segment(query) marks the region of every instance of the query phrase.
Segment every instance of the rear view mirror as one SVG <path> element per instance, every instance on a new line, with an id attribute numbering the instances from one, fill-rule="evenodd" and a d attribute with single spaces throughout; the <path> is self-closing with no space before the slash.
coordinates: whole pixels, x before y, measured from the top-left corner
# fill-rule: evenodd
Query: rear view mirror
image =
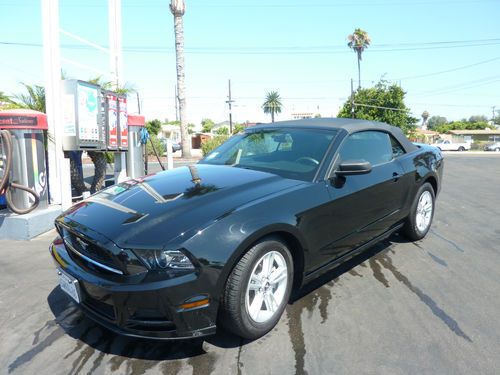
<path id="1" fill-rule="evenodd" d="M 370 172 L 372 168 L 370 162 L 363 160 L 348 160 L 341 162 L 341 163 L 335 173 L 340 176 L 355 175 L 361 174 L 365 174 Z"/>

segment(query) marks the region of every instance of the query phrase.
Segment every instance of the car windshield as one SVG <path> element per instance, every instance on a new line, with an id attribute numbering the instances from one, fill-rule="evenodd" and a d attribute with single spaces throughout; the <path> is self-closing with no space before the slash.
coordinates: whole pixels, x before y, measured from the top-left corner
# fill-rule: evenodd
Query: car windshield
<path id="1" fill-rule="evenodd" d="M 232 137 L 223 144 L 208 154 L 200 163 L 202 164 L 225 165 L 269 172 L 287 178 L 309 181 L 313 179 L 324 157 L 329 145 L 336 134 L 336 130 L 304 129 L 263 129 L 250 131 Z"/>

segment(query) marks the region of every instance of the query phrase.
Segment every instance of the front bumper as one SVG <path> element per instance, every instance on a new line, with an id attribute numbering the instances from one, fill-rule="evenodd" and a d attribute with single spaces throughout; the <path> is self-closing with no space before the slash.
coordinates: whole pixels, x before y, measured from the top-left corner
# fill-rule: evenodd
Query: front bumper
<path id="1" fill-rule="evenodd" d="M 50 247 L 50 252 L 57 267 L 77 280 L 80 291 L 81 301 L 78 305 L 87 316 L 101 325 L 116 333 L 127 336 L 162 340 L 183 339 L 199 337 L 214 334 L 216 330 L 216 323 L 218 301 L 213 298 L 214 294 L 212 288 L 216 281 L 217 277 L 211 270 L 204 269 L 182 276 L 165 280 L 159 280 L 151 282 L 124 282 L 105 277 L 89 269 L 84 269 L 80 263 L 75 262 L 62 243 L 53 243 Z M 185 308 L 186 304 L 202 300 L 207 298 L 209 303 L 191 308 Z"/>

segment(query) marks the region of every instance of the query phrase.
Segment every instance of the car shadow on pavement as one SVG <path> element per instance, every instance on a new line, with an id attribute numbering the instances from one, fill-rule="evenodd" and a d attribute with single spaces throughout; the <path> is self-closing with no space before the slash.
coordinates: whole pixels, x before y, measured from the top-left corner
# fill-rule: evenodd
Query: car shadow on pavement
<path id="1" fill-rule="evenodd" d="M 56 324 L 69 336 L 84 343 L 101 353 L 147 360 L 169 360 L 190 358 L 204 354 L 203 341 L 222 348 L 232 348 L 239 347 L 243 341 L 239 337 L 219 329 L 216 335 L 208 337 L 183 340 L 168 341 L 152 340 L 128 337 L 117 334 L 101 326 L 86 316 L 58 286 L 52 290 L 47 299 L 48 304 L 54 316 Z M 84 349 L 80 342 L 75 349 L 80 350 Z M 73 354 L 68 352 L 67 356 Z"/>
<path id="2" fill-rule="evenodd" d="M 148 360 L 168 360 L 188 358 L 201 355 L 205 353 L 202 345 L 203 341 L 199 339 L 172 341 L 164 341 L 132 338 L 117 334 L 99 325 L 85 315 L 58 286 L 52 290 L 47 299 L 48 304 L 55 318 L 57 325 L 64 330 L 67 335 L 86 344 L 92 348 L 102 353 L 125 357 Z M 66 358 L 77 351 L 85 349 L 83 344 L 78 342 L 73 351 L 66 354 Z"/>
<path id="3" fill-rule="evenodd" d="M 393 243 L 403 243 L 410 242 L 403 237 L 396 234 L 376 244 L 372 247 L 355 256 L 315 279 L 306 284 L 301 288 L 293 293 L 290 300 L 291 304 L 304 297 L 325 285 L 330 283 L 342 275 L 350 271 L 357 266 L 363 263 L 369 259 L 387 251 Z"/>
<path id="4" fill-rule="evenodd" d="M 89 359 L 93 354 L 88 351 L 96 351 L 102 354 L 96 358 L 101 361 L 104 354 L 109 354 L 115 356 L 115 362 L 124 361 L 131 358 L 149 361 L 157 361 L 183 359 L 197 357 L 206 354 L 203 345 L 203 341 L 220 348 L 234 348 L 245 345 L 252 341 L 242 339 L 221 329 L 217 331 L 216 335 L 204 338 L 174 341 L 161 341 L 126 337 L 110 331 L 96 323 L 85 315 L 60 288 L 56 286 L 47 298 L 48 304 L 55 318 L 54 323 L 62 329 L 64 333 L 76 340 L 75 347 L 65 354 L 65 358 L 69 357 L 80 351 Z M 372 257 L 387 250 L 393 242 L 401 242 L 405 240 L 400 237 L 393 237 L 380 243 L 344 263 L 304 286 L 292 295 L 290 302 L 292 304 L 312 293 L 318 289 Z"/>

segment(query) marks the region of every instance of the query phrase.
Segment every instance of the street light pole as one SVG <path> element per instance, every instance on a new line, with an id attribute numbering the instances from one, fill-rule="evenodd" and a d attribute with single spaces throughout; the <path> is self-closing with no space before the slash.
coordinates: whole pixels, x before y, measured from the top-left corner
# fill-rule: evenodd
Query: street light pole
<path id="1" fill-rule="evenodd" d="M 234 133 L 233 132 L 232 117 L 232 104 L 234 101 L 231 96 L 231 81 L 229 78 L 228 87 L 228 100 L 225 102 L 228 103 L 229 109 L 229 118 L 230 134 Z"/>

